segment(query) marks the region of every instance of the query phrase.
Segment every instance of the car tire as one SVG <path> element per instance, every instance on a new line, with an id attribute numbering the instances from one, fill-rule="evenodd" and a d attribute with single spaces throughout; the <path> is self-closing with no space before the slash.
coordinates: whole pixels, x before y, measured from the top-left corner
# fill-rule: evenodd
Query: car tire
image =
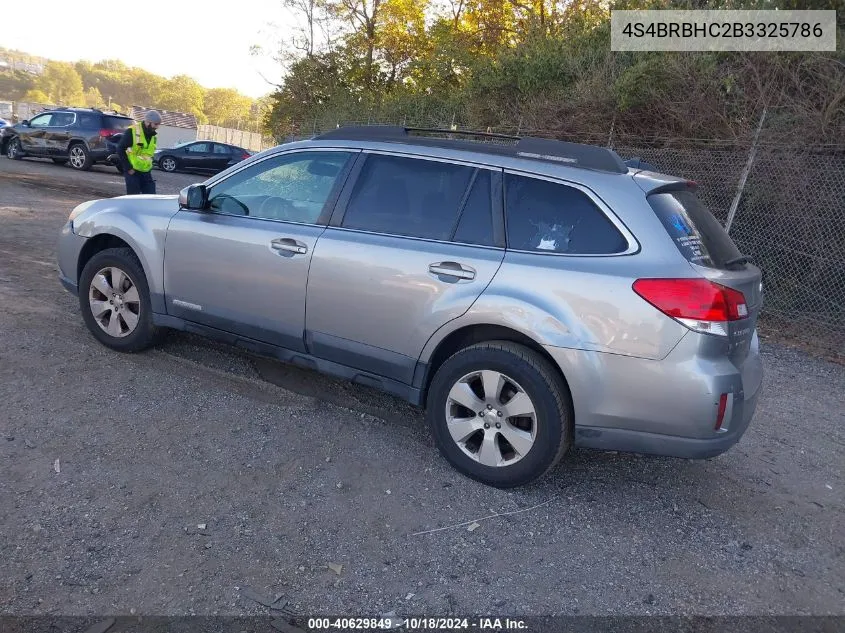
<path id="1" fill-rule="evenodd" d="M 66 165 L 68 161 L 68 159 L 60 158 L 52 158 L 52 160 L 55 164 L 60 165 Z"/>
<path id="2" fill-rule="evenodd" d="M 169 155 L 165 155 L 159 159 L 158 164 L 159 168 L 163 171 L 170 173 L 175 172 L 179 167 L 177 159 Z"/>
<path id="3" fill-rule="evenodd" d="M 148 284 L 142 267 L 135 253 L 129 248 L 113 248 L 104 250 L 94 255 L 85 265 L 79 279 L 79 304 L 85 324 L 96 339 L 104 345 L 115 350 L 129 353 L 141 351 L 158 344 L 165 331 L 154 325 Z"/>
<path id="4" fill-rule="evenodd" d="M 74 143 L 69 147 L 68 152 L 69 156 L 68 160 L 71 167 L 77 170 L 82 171 L 90 170 L 93 163 L 89 150 L 83 143 Z"/>
<path id="5" fill-rule="evenodd" d="M 440 452 L 455 469 L 474 480 L 499 488 L 509 488 L 524 485 L 543 476 L 555 467 L 573 443 L 574 427 L 571 398 L 567 385 L 547 359 L 532 349 L 507 341 L 492 341 L 473 345 L 461 350 L 446 360 L 436 372 L 428 391 L 426 417 Z M 483 387 L 492 384 L 490 398 Z M 524 414 L 509 416 L 509 412 Z"/>
<path id="6" fill-rule="evenodd" d="M 17 138 L 13 138 L 8 142 L 6 154 L 7 154 L 7 157 L 13 160 L 20 160 L 23 158 L 24 154 L 21 147 L 20 140 Z"/>

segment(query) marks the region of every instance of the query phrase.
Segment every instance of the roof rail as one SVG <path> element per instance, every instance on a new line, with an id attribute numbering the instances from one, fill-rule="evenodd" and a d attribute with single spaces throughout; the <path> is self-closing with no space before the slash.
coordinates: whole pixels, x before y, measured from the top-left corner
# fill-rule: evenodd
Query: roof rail
<path id="1" fill-rule="evenodd" d="M 537 160 L 614 173 L 627 173 L 628 167 L 613 150 L 602 147 L 534 137 L 526 137 L 451 129 L 415 128 L 386 125 L 346 126 L 315 136 L 313 140 L 340 140 L 397 142 L 465 150 L 497 155 Z M 470 136 L 495 139 L 504 139 L 516 141 L 512 144 L 476 143 L 454 139 L 453 136 Z M 422 134 L 443 134 L 450 138 L 426 137 Z"/>

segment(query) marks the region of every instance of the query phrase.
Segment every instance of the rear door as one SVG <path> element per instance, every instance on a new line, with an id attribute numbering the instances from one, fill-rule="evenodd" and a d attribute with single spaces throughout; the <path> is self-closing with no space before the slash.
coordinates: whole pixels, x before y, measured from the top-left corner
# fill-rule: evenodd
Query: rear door
<path id="1" fill-rule="evenodd" d="M 226 145 L 219 143 L 213 143 L 212 146 L 211 157 L 209 163 L 209 168 L 217 171 L 221 171 L 228 167 L 233 158 L 232 153 L 232 148 Z"/>
<path id="2" fill-rule="evenodd" d="M 699 274 L 712 281 L 742 292 L 745 297 L 748 318 L 727 322 L 731 360 L 740 367 L 748 355 L 756 329 L 757 320 L 762 307 L 762 273 L 756 266 L 743 260 L 741 253 L 719 222 L 690 190 L 677 190 L 648 195 L 649 202 L 679 250 Z"/>
<path id="3" fill-rule="evenodd" d="M 70 112 L 57 112 L 53 114 L 50 125 L 46 130 L 45 143 L 45 150 L 47 155 L 52 156 L 59 156 L 66 155 L 68 147 L 75 125 L 77 118 L 76 113 Z"/>
<path id="4" fill-rule="evenodd" d="M 309 274 L 306 325 L 306 338 L 312 355 L 411 384 L 417 360 L 426 342 L 439 327 L 465 313 L 495 276 L 504 256 L 503 229 L 494 227 L 493 201 L 501 202 L 501 171 L 480 165 L 454 163 L 385 152 L 364 152 L 348 182 L 330 224 L 317 243 Z"/>
<path id="5" fill-rule="evenodd" d="M 210 143 L 206 142 L 195 142 L 184 147 L 184 157 L 182 161 L 183 166 L 187 168 L 198 169 L 209 169 L 212 160 Z"/>

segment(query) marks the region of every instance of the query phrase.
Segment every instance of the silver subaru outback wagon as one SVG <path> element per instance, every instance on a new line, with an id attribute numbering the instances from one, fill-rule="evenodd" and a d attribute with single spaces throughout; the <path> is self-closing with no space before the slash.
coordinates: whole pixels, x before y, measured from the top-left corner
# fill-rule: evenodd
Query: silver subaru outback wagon
<path id="1" fill-rule="evenodd" d="M 117 351 L 136 352 L 155 344 L 167 328 L 202 334 L 254 352 L 384 390 L 425 408 L 433 436 L 444 457 L 463 474 L 496 487 L 520 486 L 550 471 L 573 446 L 703 459 L 725 452 L 742 437 L 754 413 L 763 377 L 756 325 L 762 302 L 761 272 L 739 251 L 687 180 L 627 166 L 615 153 L 604 148 L 533 138 L 479 141 L 391 126 L 350 127 L 268 150 L 176 195 L 138 195 L 91 201 L 75 207 L 60 236 L 59 257 L 62 284 L 78 297 L 82 316 L 93 337 Z"/>

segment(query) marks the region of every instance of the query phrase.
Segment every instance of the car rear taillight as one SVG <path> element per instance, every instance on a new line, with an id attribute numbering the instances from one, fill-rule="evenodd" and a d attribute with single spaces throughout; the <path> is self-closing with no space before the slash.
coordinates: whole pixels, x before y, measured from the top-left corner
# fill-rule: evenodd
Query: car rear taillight
<path id="1" fill-rule="evenodd" d="M 679 279 L 639 279 L 633 283 L 633 289 L 636 293 L 663 313 L 677 320 L 691 329 L 701 332 L 726 336 L 727 330 L 724 323 L 741 320 L 748 316 L 747 304 L 742 292 L 702 278 L 681 278 Z"/>
<path id="2" fill-rule="evenodd" d="M 99 136 L 105 138 L 107 138 L 111 136 L 117 134 L 119 134 L 123 131 L 119 130 L 106 129 L 102 129 L 100 130 L 99 131 Z"/>
<path id="3" fill-rule="evenodd" d="M 250 157 L 251 155 L 250 153 L 246 152 L 244 152 L 241 158 L 241 160 L 244 160 Z"/>

